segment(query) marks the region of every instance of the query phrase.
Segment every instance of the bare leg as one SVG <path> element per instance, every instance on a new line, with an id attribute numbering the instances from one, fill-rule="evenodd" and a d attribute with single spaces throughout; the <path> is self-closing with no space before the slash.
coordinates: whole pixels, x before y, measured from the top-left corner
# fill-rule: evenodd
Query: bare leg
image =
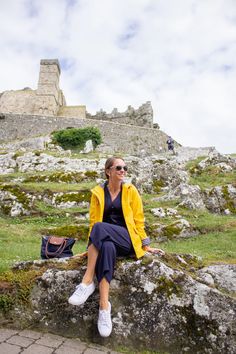
<path id="1" fill-rule="evenodd" d="M 98 251 L 96 247 L 92 244 L 88 247 L 88 257 L 87 268 L 83 278 L 82 283 L 88 285 L 93 282 L 95 272 L 95 268 L 98 255 Z"/>
<path id="2" fill-rule="evenodd" d="M 99 284 L 100 299 L 99 303 L 101 311 L 102 310 L 107 310 L 108 308 L 109 291 L 110 285 L 108 281 L 107 281 L 105 277 L 104 277 Z"/>

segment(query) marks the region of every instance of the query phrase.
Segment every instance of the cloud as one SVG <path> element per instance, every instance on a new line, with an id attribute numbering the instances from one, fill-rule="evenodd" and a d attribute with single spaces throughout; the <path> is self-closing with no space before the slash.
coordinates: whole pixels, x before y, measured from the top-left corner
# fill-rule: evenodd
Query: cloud
<path id="1" fill-rule="evenodd" d="M 154 109 L 154 120 L 159 123 L 162 129 L 184 145 L 197 146 L 216 146 L 220 152 L 236 152 L 235 140 L 236 122 L 234 115 L 236 105 L 234 95 L 236 76 L 235 60 L 236 52 L 236 8 L 234 0 L 209 0 L 202 2 L 194 0 L 142 0 L 138 2 L 134 0 L 60 0 L 41 1 L 37 0 L 9 0 L 1 5 L 0 20 L 0 30 L 2 35 L 0 47 L 3 54 L 0 58 L 1 72 L 0 91 L 22 88 L 26 86 L 37 88 L 39 61 L 43 58 L 58 58 L 62 69 L 60 85 L 64 92 L 68 104 L 86 104 L 87 110 L 93 113 L 101 108 L 110 112 L 115 106 L 121 111 L 126 109 L 129 104 L 136 107 L 150 99 Z"/>

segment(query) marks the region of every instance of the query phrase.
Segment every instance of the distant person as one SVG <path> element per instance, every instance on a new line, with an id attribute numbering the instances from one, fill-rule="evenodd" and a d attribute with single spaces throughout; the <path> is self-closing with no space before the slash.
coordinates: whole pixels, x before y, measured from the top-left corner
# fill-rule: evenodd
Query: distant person
<path id="1" fill-rule="evenodd" d="M 116 157 L 110 157 L 105 164 L 105 173 L 107 180 L 104 184 L 99 185 L 92 189 L 92 194 L 90 208 L 90 229 L 88 247 L 88 253 L 87 268 L 81 283 L 77 286 L 75 291 L 68 300 L 70 304 L 79 306 L 85 303 L 88 298 L 95 290 L 94 275 L 97 278 L 100 296 L 99 304 L 98 331 L 102 337 L 108 337 L 111 333 L 112 329 L 111 310 L 111 305 L 109 301 L 109 293 L 110 281 L 112 280 L 117 256 L 128 257 L 134 255 L 138 258 L 142 257 L 146 252 L 163 255 L 163 251 L 157 248 L 150 247 L 150 240 L 146 234 L 144 228 L 144 220 L 143 207 L 140 195 L 134 185 L 123 182 L 127 171 L 127 167 L 123 159 Z"/>
<path id="2" fill-rule="evenodd" d="M 171 136 L 169 136 L 166 142 L 168 147 L 168 151 L 172 151 L 174 155 L 174 141 Z"/>

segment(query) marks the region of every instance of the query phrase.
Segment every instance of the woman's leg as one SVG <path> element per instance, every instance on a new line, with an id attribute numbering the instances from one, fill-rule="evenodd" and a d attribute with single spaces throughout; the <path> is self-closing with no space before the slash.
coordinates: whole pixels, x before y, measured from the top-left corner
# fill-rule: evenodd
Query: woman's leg
<path id="1" fill-rule="evenodd" d="M 98 252 L 97 248 L 92 244 L 90 244 L 90 246 L 88 248 L 88 252 L 87 267 L 86 271 L 82 280 L 82 284 L 83 283 L 87 285 L 93 282 L 95 271 L 96 261 L 97 263 Z"/>
<path id="2" fill-rule="evenodd" d="M 106 310 L 108 309 L 109 291 L 110 285 L 108 281 L 107 281 L 105 277 L 104 277 L 99 284 L 99 289 L 100 297 L 99 306 L 101 310 Z"/>

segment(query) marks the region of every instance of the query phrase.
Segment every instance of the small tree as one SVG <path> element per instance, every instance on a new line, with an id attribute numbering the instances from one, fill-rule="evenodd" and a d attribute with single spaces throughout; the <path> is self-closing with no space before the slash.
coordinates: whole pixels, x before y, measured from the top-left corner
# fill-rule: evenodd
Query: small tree
<path id="1" fill-rule="evenodd" d="M 69 128 L 53 132 L 53 142 L 58 144 L 65 149 L 83 149 L 87 140 L 92 140 L 94 148 L 102 142 L 102 140 L 100 132 L 98 128 L 94 127 L 87 127 L 85 128 Z"/>

